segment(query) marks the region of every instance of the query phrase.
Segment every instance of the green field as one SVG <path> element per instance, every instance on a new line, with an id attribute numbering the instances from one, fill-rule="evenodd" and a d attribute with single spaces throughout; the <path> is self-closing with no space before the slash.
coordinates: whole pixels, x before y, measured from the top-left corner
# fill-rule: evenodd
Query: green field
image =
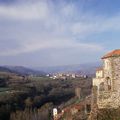
<path id="1" fill-rule="evenodd" d="M 0 87 L 0 92 L 10 91 L 9 90 L 11 89 L 7 87 Z"/>
<path id="2" fill-rule="evenodd" d="M 46 81 L 44 80 L 53 80 L 51 78 L 47 77 L 30 77 L 29 80 L 34 80 L 32 81 L 37 80 L 35 81 L 39 80 L 38 81 L 42 80 Z"/>

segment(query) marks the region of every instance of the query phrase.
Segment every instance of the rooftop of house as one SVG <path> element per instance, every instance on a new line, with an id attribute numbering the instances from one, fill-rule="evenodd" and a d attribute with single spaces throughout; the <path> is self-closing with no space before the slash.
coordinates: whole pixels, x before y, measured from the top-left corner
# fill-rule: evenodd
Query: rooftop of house
<path id="1" fill-rule="evenodd" d="M 104 68 L 100 67 L 95 70 L 97 71 L 102 71 L 103 69 Z"/>
<path id="2" fill-rule="evenodd" d="M 117 50 L 114 50 L 108 53 L 101 58 L 103 59 L 107 59 L 105 58 L 113 57 L 120 56 L 120 49 L 115 49 Z"/>

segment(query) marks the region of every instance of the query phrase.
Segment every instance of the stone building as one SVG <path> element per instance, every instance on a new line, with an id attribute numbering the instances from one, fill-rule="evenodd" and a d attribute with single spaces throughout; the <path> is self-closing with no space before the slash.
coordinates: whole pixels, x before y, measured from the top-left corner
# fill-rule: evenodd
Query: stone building
<path id="1" fill-rule="evenodd" d="M 94 90 L 93 94 L 94 92 L 93 96 L 94 100 L 96 97 L 96 103 L 99 109 L 100 108 L 104 108 L 109 107 L 116 108 L 120 106 L 120 49 L 116 50 L 115 50 L 107 54 L 102 57 L 103 63 L 103 67 L 98 69 L 97 68 L 96 74 L 96 78 L 93 78 L 93 88 L 96 87 L 96 94 Z"/>

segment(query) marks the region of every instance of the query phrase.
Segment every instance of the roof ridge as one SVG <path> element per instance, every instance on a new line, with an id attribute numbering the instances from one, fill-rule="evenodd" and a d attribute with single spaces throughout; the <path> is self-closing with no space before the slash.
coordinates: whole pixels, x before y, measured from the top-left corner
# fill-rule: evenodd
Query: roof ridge
<path id="1" fill-rule="evenodd" d="M 117 50 L 114 50 L 108 53 L 101 58 L 103 59 L 111 57 L 115 57 L 120 55 L 120 49 L 115 49 Z"/>

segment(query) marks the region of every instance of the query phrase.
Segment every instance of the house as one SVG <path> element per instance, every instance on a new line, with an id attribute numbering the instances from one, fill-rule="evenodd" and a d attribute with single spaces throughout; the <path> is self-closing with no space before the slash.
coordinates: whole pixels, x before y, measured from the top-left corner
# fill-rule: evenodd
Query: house
<path id="1" fill-rule="evenodd" d="M 102 68 L 98 68 L 96 71 L 96 78 L 93 78 L 93 88 L 96 87 L 96 95 L 95 92 L 94 90 L 93 97 L 94 98 L 96 98 L 96 103 L 99 109 L 100 108 L 104 108 L 108 107 L 112 108 L 116 108 L 120 106 L 120 49 L 118 49 L 108 53 L 102 57 L 103 62 L 103 66 Z"/>

